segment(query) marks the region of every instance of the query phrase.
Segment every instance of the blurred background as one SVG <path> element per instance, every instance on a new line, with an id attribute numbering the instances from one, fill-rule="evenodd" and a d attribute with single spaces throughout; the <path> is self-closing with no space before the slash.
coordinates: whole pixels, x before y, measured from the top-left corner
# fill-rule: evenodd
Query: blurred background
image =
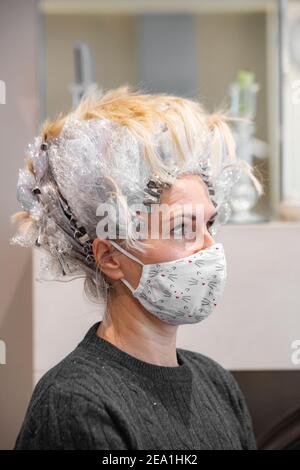
<path id="1" fill-rule="evenodd" d="M 23 166 L 26 146 L 38 132 L 42 121 L 47 117 L 54 118 L 61 111 L 69 111 L 88 88 L 97 86 L 106 90 L 128 83 L 149 92 L 166 92 L 200 100 L 209 112 L 224 107 L 234 116 L 247 117 L 248 123 L 234 126 L 239 157 L 254 165 L 264 185 L 265 193 L 258 201 L 250 181 L 241 181 L 232 192 L 232 217 L 218 232 L 218 240 L 225 244 L 228 261 L 228 284 L 219 310 L 202 324 L 182 326 L 178 334 L 178 346 L 208 355 L 233 372 L 246 396 L 259 445 L 263 448 L 300 448 L 300 166 L 299 145 L 300 123 L 300 0 L 27 0 L 0 0 L 0 80 L 1 224 L 0 247 L 1 252 L 0 367 L 0 449 L 8 449 L 13 446 L 34 386 L 42 375 L 75 347 L 91 324 L 100 319 L 101 309 L 85 299 L 81 279 L 65 284 L 55 282 L 43 283 L 36 280 L 40 258 L 40 253 L 9 245 L 9 239 L 15 231 L 8 217 L 18 209 L 15 192 L 19 168 Z"/>

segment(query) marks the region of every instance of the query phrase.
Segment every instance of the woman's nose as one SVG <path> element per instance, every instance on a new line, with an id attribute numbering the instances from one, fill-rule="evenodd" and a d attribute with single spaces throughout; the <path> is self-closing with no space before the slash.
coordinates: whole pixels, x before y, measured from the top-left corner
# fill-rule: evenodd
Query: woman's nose
<path id="1" fill-rule="evenodd" d="M 198 246 L 194 248 L 194 253 L 196 253 L 200 250 L 202 250 L 208 248 L 214 244 L 215 244 L 215 240 L 207 230 L 206 229 L 203 235 L 203 241 L 201 244 L 201 246 L 198 245 Z"/>

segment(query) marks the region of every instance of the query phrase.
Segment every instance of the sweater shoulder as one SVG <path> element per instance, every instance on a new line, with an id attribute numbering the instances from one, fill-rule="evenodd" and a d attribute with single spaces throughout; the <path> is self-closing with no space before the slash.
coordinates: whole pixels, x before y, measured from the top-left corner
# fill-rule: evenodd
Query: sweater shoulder
<path id="1" fill-rule="evenodd" d="M 76 348 L 55 365 L 50 368 L 38 381 L 35 386 L 31 398 L 31 408 L 34 408 L 36 404 L 43 400 L 51 390 L 55 390 L 63 395 L 72 394 L 72 395 L 88 399 L 92 399 L 95 382 L 97 380 L 97 391 L 101 390 L 102 384 L 107 382 L 109 375 L 107 371 L 107 363 L 98 356 L 96 364 L 92 356 L 83 348 L 79 344 Z M 105 369 L 102 367 L 105 363 Z M 98 393 L 98 401 L 100 397 Z"/>
<path id="2" fill-rule="evenodd" d="M 232 410 L 239 424 L 244 448 L 247 449 L 256 449 L 257 447 L 253 430 L 253 425 L 252 420 L 245 397 L 239 385 L 231 371 L 222 366 L 221 364 L 209 357 L 201 353 L 181 349 L 182 357 L 189 363 L 196 381 L 203 390 L 204 383 L 206 390 L 218 397 L 218 401 L 227 406 L 227 410 Z"/>
<path id="3" fill-rule="evenodd" d="M 217 361 L 202 353 L 186 349 L 178 348 L 182 356 L 192 365 L 202 369 L 208 370 L 212 373 L 221 373 L 219 372 L 225 373 L 229 371 L 226 369 L 219 363 Z"/>
<path id="4" fill-rule="evenodd" d="M 201 353 L 189 350 L 179 348 L 183 357 L 189 365 L 194 372 L 196 377 L 201 381 L 205 380 L 207 382 L 213 384 L 218 388 L 225 389 L 233 394 L 239 393 L 240 391 L 237 383 L 231 371 L 227 369 L 215 360 Z"/>

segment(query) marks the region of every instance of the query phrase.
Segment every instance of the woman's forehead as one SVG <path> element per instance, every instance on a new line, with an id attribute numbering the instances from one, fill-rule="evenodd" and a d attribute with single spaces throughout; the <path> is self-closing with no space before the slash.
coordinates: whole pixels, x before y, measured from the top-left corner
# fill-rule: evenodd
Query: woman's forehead
<path id="1" fill-rule="evenodd" d="M 171 187 L 163 191 L 161 195 L 160 202 L 162 204 L 167 204 L 174 207 L 191 204 L 194 205 L 198 204 L 203 205 L 204 211 L 207 214 L 211 214 L 215 212 L 215 207 L 209 196 L 208 188 L 205 183 L 199 175 L 188 174 L 190 175 L 184 175 L 176 179 Z"/>

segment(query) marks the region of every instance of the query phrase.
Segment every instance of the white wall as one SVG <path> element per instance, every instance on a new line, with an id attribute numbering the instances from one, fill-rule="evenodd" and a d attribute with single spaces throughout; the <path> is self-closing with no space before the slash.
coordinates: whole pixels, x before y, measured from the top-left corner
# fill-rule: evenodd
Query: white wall
<path id="1" fill-rule="evenodd" d="M 19 167 L 23 166 L 24 152 L 27 144 L 36 132 L 38 119 L 37 82 L 37 19 L 36 0 L 0 0 L 0 79 L 6 83 L 6 104 L 0 104 L 0 153 L 1 161 L 0 184 L 0 252 L 1 256 L 0 277 L 1 304 L 0 309 L 0 339 L 6 342 L 6 364 L 0 364 L 0 449 L 11 448 L 24 415 L 24 410 L 32 391 L 32 288 L 31 281 L 32 275 L 30 251 L 9 245 L 9 239 L 15 229 L 10 224 L 10 215 L 19 209 L 15 194 Z"/>
<path id="2" fill-rule="evenodd" d="M 298 32 L 300 21 L 300 7 L 299 2 L 289 2 L 287 18 L 287 24 L 289 28 L 286 35 L 285 63 L 284 76 L 285 110 L 285 120 L 284 163 L 284 176 L 283 180 L 284 186 L 284 198 L 294 200 L 300 207 L 300 168 L 299 147 L 298 143 L 300 128 L 300 64 L 296 65 L 293 61 L 290 53 L 291 31 L 296 21 L 298 22 Z M 297 48 L 299 51 L 299 32 L 296 39 L 298 43 Z"/>

